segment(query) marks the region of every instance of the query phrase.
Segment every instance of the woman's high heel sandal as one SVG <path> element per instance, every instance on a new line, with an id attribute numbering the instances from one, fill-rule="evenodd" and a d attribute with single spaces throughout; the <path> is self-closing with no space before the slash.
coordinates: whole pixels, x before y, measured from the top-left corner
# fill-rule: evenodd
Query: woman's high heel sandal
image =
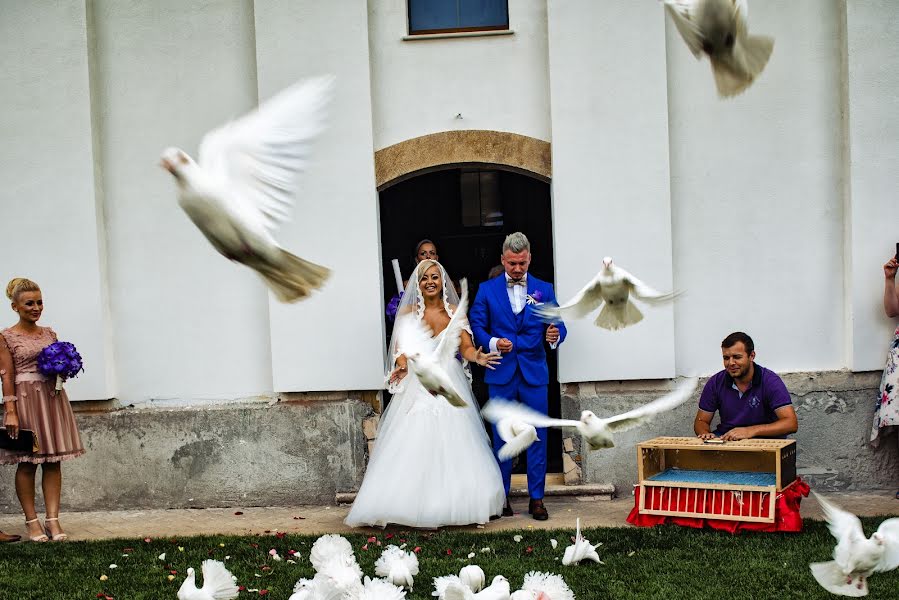
<path id="1" fill-rule="evenodd" d="M 44 531 L 42 526 L 40 535 L 33 536 L 29 534 L 30 541 L 35 542 L 48 542 L 49 538 Z M 38 522 L 40 520 L 37 518 L 25 521 L 26 526 L 32 523 Z"/>
<path id="2" fill-rule="evenodd" d="M 51 534 L 50 539 L 54 542 L 62 542 L 68 540 L 68 535 L 62 532 L 57 534 Z M 58 523 L 59 519 L 57 516 L 53 518 L 45 518 L 45 524 L 51 521 L 55 521 Z M 50 529 L 47 529 L 48 534 Z"/>

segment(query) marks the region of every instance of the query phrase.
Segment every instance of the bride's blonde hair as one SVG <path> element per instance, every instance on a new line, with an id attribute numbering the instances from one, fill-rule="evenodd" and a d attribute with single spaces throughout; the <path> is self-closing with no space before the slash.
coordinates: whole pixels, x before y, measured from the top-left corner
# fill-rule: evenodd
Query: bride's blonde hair
<path id="1" fill-rule="evenodd" d="M 15 302 L 20 294 L 24 292 L 40 291 L 38 284 L 31 280 L 26 278 L 19 277 L 11 280 L 8 284 L 6 290 L 6 294 L 9 299 Z"/>

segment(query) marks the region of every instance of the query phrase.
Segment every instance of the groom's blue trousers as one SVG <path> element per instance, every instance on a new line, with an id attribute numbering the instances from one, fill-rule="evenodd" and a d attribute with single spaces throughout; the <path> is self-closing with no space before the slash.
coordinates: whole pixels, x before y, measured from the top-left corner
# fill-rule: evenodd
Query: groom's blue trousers
<path id="1" fill-rule="evenodd" d="M 515 373 L 511 380 L 504 384 L 488 384 L 490 398 L 501 398 L 518 401 L 542 414 L 547 414 L 548 406 L 547 385 L 530 385 L 523 378 L 520 369 L 516 369 Z M 544 494 L 546 471 L 547 428 L 537 428 L 538 441 L 531 445 L 527 450 L 527 478 L 530 497 L 534 499 L 542 499 Z M 506 496 L 509 495 L 511 480 L 512 460 L 501 461 L 497 458 L 501 472 Z M 495 455 L 505 442 L 499 437 L 495 423 L 493 427 L 493 445 Z"/>

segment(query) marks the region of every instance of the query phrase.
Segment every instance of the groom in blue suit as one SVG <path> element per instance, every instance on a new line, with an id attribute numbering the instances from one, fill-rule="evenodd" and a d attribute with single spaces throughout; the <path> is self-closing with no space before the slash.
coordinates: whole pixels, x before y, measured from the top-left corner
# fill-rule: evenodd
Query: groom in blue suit
<path id="1" fill-rule="evenodd" d="M 506 237 L 502 250 L 502 263 L 505 273 L 481 284 L 469 312 L 469 319 L 474 335 L 475 345 L 503 353 L 501 362 L 492 370 L 487 370 L 485 377 L 491 398 L 498 397 L 518 401 L 546 415 L 548 409 L 547 388 L 549 380 L 544 341 L 554 350 L 566 337 L 566 329 L 563 323 L 547 326 L 530 312 L 533 304 L 556 302 L 552 285 L 527 274 L 530 261 L 530 245 L 524 233 L 516 232 Z M 538 440 L 527 449 L 527 476 L 530 499 L 529 512 L 536 520 L 547 520 L 548 514 L 543 502 L 545 482 L 547 437 L 545 428 L 537 428 Z M 507 499 L 502 516 L 513 516 L 509 500 L 512 460 L 499 461 Z M 504 444 L 493 425 L 493 439 L 495 452 Z"/>

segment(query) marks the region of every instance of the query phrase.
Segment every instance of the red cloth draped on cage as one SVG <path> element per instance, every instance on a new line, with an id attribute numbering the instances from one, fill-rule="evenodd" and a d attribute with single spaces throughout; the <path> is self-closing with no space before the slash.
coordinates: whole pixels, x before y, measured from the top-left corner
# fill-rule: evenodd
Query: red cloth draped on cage
<path id="1" fill-rule="evenodd" d="M 725 490 L 711 490 L 688 488 L 673 488 L 654 486 L 645 486 L 645 506 L 673 512 L 698 512 L 731 516 L 750 516 L 770 518 L 770 499 L 767 492 L 733 492 Z M 733 533 L 745 530 L 773 532 L 801 532 L 802 522 L 799 509 L 802 497 L 807 497 L 811 488 L 798 477 L 794 483 L 776 494 L 774 504 L 774 522 L 760 522 L 646 514 L 639 513 L 640 485 L 634 486 L 635 505 L 626 521 L 637 526 L 648 527 L 669 523 L 696 528 L 708 527 Z"/>

